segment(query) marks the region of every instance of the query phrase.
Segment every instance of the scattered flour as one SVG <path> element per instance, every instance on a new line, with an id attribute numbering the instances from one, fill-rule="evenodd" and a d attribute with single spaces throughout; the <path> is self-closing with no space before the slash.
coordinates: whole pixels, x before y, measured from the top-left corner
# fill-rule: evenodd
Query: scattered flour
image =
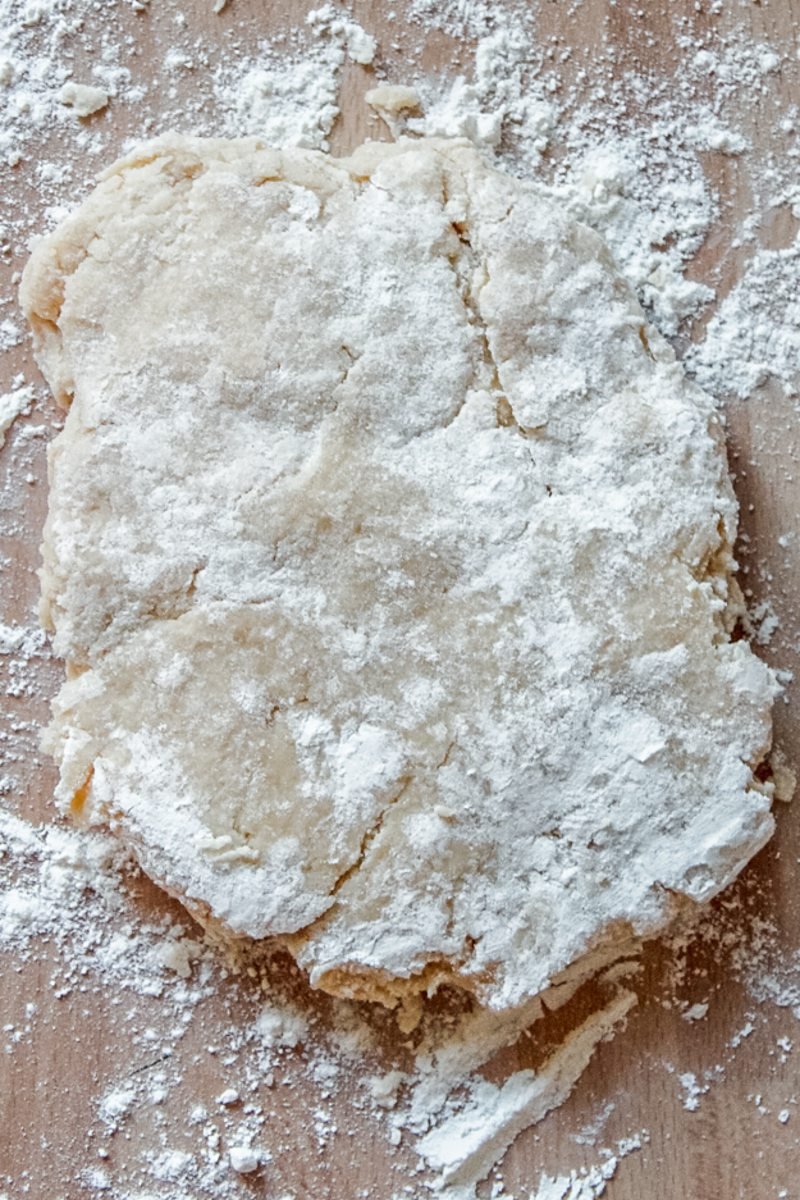
<path id="1" fill-rule="evenodd" d="M 700 1107 L 700 1098 L 704 1093 L 708 1091 L 708 1085 L 703 1086 L 699 1084 L 695 1075 L 693 1072 L 686 1072 L 679 1075 L 679 1081 L 684 1092 L 683 1102 L 683 1106 L 687 1111 L 694 1112 Z"/>
<path id="2" fill-rule="evenodd" d="M 601 1165 L 584 1172 L 570 1171 L 569 1175 L 561 1175 L 557 1177 L 541 1176 L 536 1190 L 528 1200 L 594 1200 L 605 1193 L 607 1184 L 616 1172 L 617 1160 L 613 1155 Z"/>
<path id="3" fill-rule="evenodd" d="M 216 73 L 215 90 L 217 99 L 226 114 L 224 129 L 228 135 L 256 134 L 275 145 L 327 149 L 329 134 L 339 112 L 337 102 L 339 73 L 345 61 L 344 48 L 336 42 L 327 41 L 310 48 L 307 54 L 296 61 L 287 61 L 266 49 L 259 57 L 243 69 L 241 64 L 222 64 Z"/>
<path id="4" fill-rule="evenodd" d="M 800 299 L 796 283 L 800 269 L 800 240 L 796 237 L 788 247 L 779 250 L 759 249 L 747 265 L 743 279 L 724 299 L 709 323 L 704 340 L 688 354 L 687 364 L 703 387 L 717 395 L 733 394 L 744 400 L 769 380 L 777 380 L 792 396 L 800 393 Z"/>
<path id="5" fill-rule="evenodd" d="M 104 1095 L 98 1106 L 98 1112 L 101 1119 L 110 1130 L 118 1129 L 122 1120 L 130 1113 L 137 1100 L 137 1091 L 134 1085 L 129 1082 L 111 1089 Z"/>
<path id="6" fill-rule="evenodd" d="M 338 97 L 341 73 L 347 59 L 362 65 L 371 64 L 376 42 L 357 23 L 343 18 L 340 10 L 329 4 L 308 13 L 306 20 L 309 40 L 302 50 L 289 54 L 276 52 L 269 44 L 263 44 L 258 55 L 230 62 L 223 60 L 213 74 L 214 95 L 223 117 L 223 130 L 229 136 L 258 135 L 271 145 L 328 150 L 330 132 L 339 114 Z"/>
<path id="7" fill-rule="evenodd" d="M 255 1023 L 255 1030 L 260 1041 L 267 1047 L 294 1048 L 308 1036 L 308 1022 L 299 1011 L 290 1009 L 283 1005 L 264 1004 Z"/>
<path id="8" fill-rule="evenodd" d="M 473 79 L 460 75 L 453 81 L 444 78 L 431 83 L 421 80 L 418 85 L 424 116 L 408 121 L 409 130 L 430 135 L 457 137 L 464 136 L 480 145 L 497 149 L 504 139 L 511 139 L 514 149 L 528 168 L 538 165 L 539 156 L 546 150 L 556 123 L 556 109 L 546 90 L 530 81 L 531 40 L 529 30 L 519 20 L 509 19 L 502 11 L 497 14 L 497 27 L 478 41 L 475 53 Z"/>
<path id="9" fill-rule="evenodd" d="M 442 1121 L 418 1142 L 417 1149 L 437 1172 L 453 1200 L 467 1200 L 474 1195 L 474 1189 L 521 1131 L 540 1120 L 564 1101 L 585 1069 L 598 1042 L 609 1035 L 636 1002 L 636 995 L 623 989 L 614 999 L 575 1030 L 538 1072 L 518 1070 L 499 1088 L 487 1081 L 473 1083 L 469 1098 L 453 1116 Z"/>

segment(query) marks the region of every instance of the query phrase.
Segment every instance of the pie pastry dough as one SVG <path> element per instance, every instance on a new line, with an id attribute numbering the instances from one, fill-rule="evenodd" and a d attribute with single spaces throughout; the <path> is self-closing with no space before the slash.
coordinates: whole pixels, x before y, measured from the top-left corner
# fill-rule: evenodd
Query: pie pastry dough
<path id="1" fill-rule="evenodd" d="M 21 288 L 43 370 L 68 417 L 50 452 L 50 508 L 45 531 L 42 615 L 69 676 L 55 702 L 46 744 L 60 765 L 59 802 L 82 818 L 110 824 L 135 851 L 147 872 L 227 936 L 278 939 L 326 991 L 386 1000 L 453 981 L 497 1009 L 521 1003 L 586 956 L 663 927 L 681 903 L 703 902 L 724 887 L 772 833 L 771 788 L 753 777 L 769 746 L 773 675 L 731 631 L 740 607 L 731 552 L 737 517 L 714 404 L 686 378 L 596 236 L 541 190 L 492 170 L 467 142 L 423 140 L 364 145 L 351 159 L 267 148 L 255 139 L 228 141 L 170 137 L 150 143 L 109 169 L 88 199 L 33 251 Z"/>

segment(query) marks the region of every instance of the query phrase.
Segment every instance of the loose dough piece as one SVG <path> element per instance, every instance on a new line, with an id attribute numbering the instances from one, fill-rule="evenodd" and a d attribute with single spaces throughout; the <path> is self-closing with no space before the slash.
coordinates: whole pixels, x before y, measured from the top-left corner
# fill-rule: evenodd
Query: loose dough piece
<path id="1" fill-rule="evenodd" d="M 60 804 L 120 831 L 150 874 L 228 934 L 276 938 L 290 947 L 316 987 L 386 1000 L 453 980 L 496 1009 L 521 1003 L 574 963 L 626 937 L 658 931 L 683 901 L 704 901 L 724 887 L 771 834 L 770 789 L 752 774 L 769 747 L 774 678 L 743 641 L 729 641 L 740 598 L 731 576 L 736 510 L 712 401 L 688 382 L 598 239 L 535 188 L 491 170 L 468 143 L 426 140 L 364 146 L 350 159 L 267 149 L 260 142 L 163 138 L 115 164 L 82 207 L 34 250 L 21 290 L 44 372 L 69 414 L 50 454 L 51 498 L 44 545 L 43 616 L 68 667 L 47 740 L 61 767 Z"/>

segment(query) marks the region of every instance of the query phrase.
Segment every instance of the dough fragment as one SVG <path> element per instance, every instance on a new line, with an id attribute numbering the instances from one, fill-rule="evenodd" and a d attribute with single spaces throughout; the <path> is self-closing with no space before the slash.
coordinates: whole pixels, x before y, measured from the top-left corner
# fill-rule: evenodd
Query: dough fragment
<path id="1" fill-rule="evenodd" d="M 284 941 L 320 988 L 386 1000 L 453 980 L 496 1009 L 520 1003 L 585 956 L 662 927 L 681 903 L 703 902 L 725 886 L 772 833 L 771 789 L 752 774 L 769 747 L 774 678 L 743 641 L 729 640 L 739 603 L 731 553 L 737 515 L 712 401 L 688 382 L 592 231 L 570 220 L 536 188 L 491 170 L 468 143 L 426 140 L 364 146 L 347 161 L 307 151 L 275 152 L 253 139 L 225 141 L 164 137 L 114 165 L 82 207 L 34 250 L 21 290 L 44 372 L 69 415 L 50 453 L 51 498 L 43 551 L 43 617 L 68 668 L 47 738 L 61 770 L 57 799 L 83 818 L 110 823 L 135 849 L 148 873 L 229 934 Z"/>
<path id="2" fill-rule="evenodd" d="M 59 100 L 62 105 L 71 109 L 76 117 L 83 119 L 103 110 L 109 103 L 109 95 L 104 89 L 94 86 L 72 82 L 68 82 L 60 89 Z"/>

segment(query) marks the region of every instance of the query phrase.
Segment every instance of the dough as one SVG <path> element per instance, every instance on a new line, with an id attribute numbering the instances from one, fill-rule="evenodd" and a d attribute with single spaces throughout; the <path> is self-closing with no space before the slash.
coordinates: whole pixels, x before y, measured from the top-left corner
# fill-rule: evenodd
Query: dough
<path id="1" fill-rule="evenodd" d="M 497 1009 L 521 1003 L 574 963 L 626 936 L 658 931 L 682 903 L 705 901 L 726 885 L 772 833 L 771 788 L 753 777 L 769 746 L 774 679 L 744 641 L 729 639 L 740 606 L 731 557 L 737 514 L 712 401 L 688 382 L 593 231 L 572 221 L 540 190 L 491 170 L 468 143 L 426 140 L 366 145 L 346 161 L 309 151 L 276 152 L 254 141 L 156 140 L 112 167 L 82 206 L 34 250 L 21 289 L 43 370 L 69 414 L 50 454 L 51 495 L 43 549 L 43 614 L 69 675 L 55 703 L 46 743 L 60 765 L 59 802 L 85 820 L 109 823 L 135 850 L 147 872 L 226 933 L 288 944 L 316 987 L 384 1000 L 454 981 Z"/>

